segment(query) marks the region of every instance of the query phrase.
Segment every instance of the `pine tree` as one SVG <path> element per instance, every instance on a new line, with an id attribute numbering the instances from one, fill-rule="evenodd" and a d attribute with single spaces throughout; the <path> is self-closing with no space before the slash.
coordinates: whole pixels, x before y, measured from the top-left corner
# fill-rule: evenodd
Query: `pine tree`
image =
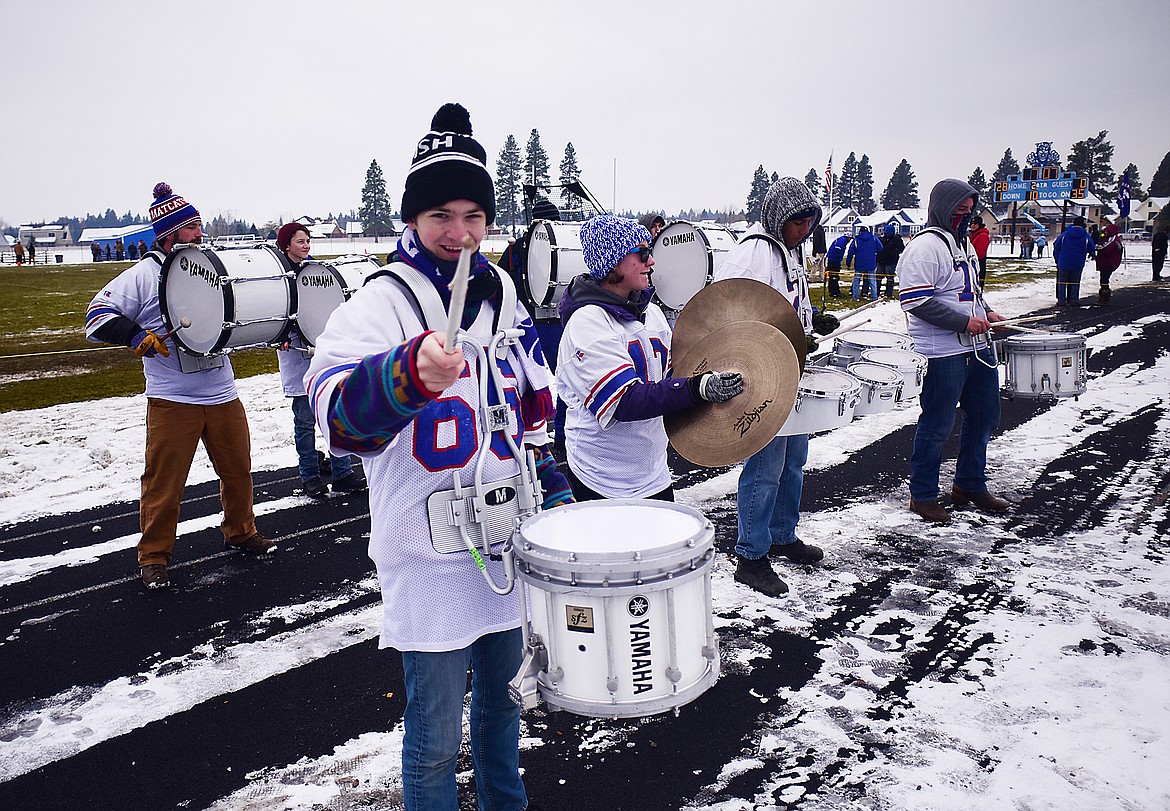
<path id="1" fill-rule="evenodd" d="M 842 206 L 856 209 L 858 201 L 858 163 L 854 152 L 850 152 L 842 166 L 839 185 L 836 193 L 837 202 Z"/>
<path id="2" fill-rule="evenodd" d="M 538 186 L 547 186 L 550 182 L 550 166 L 548 156 L 540 141 L 540 137 L 537 129 L 533 128 L 527 142 L 524 166 L 525 173 L 524 182 L 531 183 Z"/>
<path id="3" fill-rule="evenodd" d="M 977 209 L 981 210 L 988 207 L 992 201 L 988 198 L 988 191 L 990 186 L 981 168 L 977 166 L 970 176 L 968 177 L 967 181 L 978 193 L 978 204 Z"/>
<path id="4" fill-rule="evenodd" d="M 1146 199 L 1150 196 L 1142 187 L 1138 168 L 1134 163 L 1129 163 L 1122 172 L 1122 176 L 1128 174 L 1129 178 L 1130 192 L 1130 196 L 1133 201 L 1140 202 Z"/>
<path id="5" fill-rule="evenodd" d="M 815 198 L 819 197 L 821 190 L 821 176 L 815 168 L 811 168 L 804 178 L 804 182 L 806 186 Z"/>
<path id="6" fill-rule="evenodd" d="M 523 166 L 519 146 L 514 136 L 509 133 L 497 160 L 495 185 L 496 195 L 497 221 L 502 225 L 508 224 L 515 235 L 517 222 L 521 221 L 521 207 L 519 202 L 521 191 Z"/>
<path id="7" fill-rule="evenodd" d="M 383 174 L 376 160 L 372 160 L 366 174 L 366 179 L 361 194 L 362 203 L 359 212 L 365 233 L 374 235 L 376 243 L 379 236 L 392 233 L 392 210 Z"/>
<path id="8" fill-rule="evenodd" d="M 1020 174 L 1020 167 L 1018 163 L 1014 158 L 1012 154 L 1012 150 L 1008 147 L 1005 151 L 992 177 L 992 181 L 999 181 L 1006 180 L 1009 175 Z"/>
<path id="9" fill-rule="evenodd" d="M 749 223 L 759 222 L 762 217 L 762 207 L 770 185 L 768 175 L 761 164 L 755 171 L 746 203 L 746 213 Z"/>
<path id="10" fill-rule="evenodd" d="M 874 213 L 877 209 L 877 205 L 873 197 L 874 190 L 872 169 L 868 156 L 864 153 L 857 167 L 857 203 L 856 208 L 859 215 L 866 216 Z"/>
<path id="11" fill-rule="evenodd" d="M 1095 136 L 1073 144 L 1067 163 L 1067 170 L 1075 172 L 1077 176 L 1086 178 L 1088 189 L 1101 200 L 1115 199 L 1117 178 L 1110 164 L 1115 149 L 1107 139 L 1107 130 L 1102 130 Z"/>
<path id="12" fill-rule="evenodd" d="M 918 186 L 910 165 L 906 159 L 902 159 L 894 171 L 881 198 L 883 209 L 890 210 L 919 207 Z"/>
<path id="13" fill-rule="evenodd" d="M 564 155 L 559 167 L 559 181 L 562 185 L 574 182 L 579 178 L 580 172 L 574 147 L 572 143 L 568 142 L 565 148 Z M 560 197 L 564 208 L 570 211 L 578 211 L 581 207 L 581 197 L 566 189 L 562 189 Z"/>
<path id="14" fill-rule="evenodd" d="M 1151 181 L 1149 191 L 1149 196 L 1160 197 L 1170 196 L 1170 152 L 1168 152 L 1162 160 Z"/>

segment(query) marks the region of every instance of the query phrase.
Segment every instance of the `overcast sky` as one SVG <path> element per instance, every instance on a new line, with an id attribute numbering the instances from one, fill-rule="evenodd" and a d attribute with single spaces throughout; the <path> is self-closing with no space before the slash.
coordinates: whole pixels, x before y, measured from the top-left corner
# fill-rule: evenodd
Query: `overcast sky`
<path id="1" fill-rule="evenodd" d="M 523 146 L 536 127 L 556 173 L 567 142 L 573 142 L 585 184 L 608 206 L 637 211 L 743 207 L 755 167 L 803 178 L 811 167 L 822 173 L 831 152 L 837 171 L 850 151 L 870 155 L 877 197 L 902 158 L 910 161 L 924 199 L 934 181 L 951 175 L 965 178 L 979 165 L 989 177 L 1008 146 L 1021 164 L 1038 141 L 1049 141 L 1064 158 L 1073 143 L 1108 129 L 1117 172 L 1133 161 L 1146 187 L 1170 145 L 1164 97 L 1153 90 L 1166 77 L 1170 2 L 1158 0 L 1024 2 L 1020 0 L 836 0 L 748 2 L 512 2 L 376 2 L 372 0 L 202 0 L 198 2 L 0 0 L 0 75 L 4 90 L 0 218 L 10 225 L 114 209 L 146 214 L 155 182 L 165 180 L 209 217 L 222 213 L 257 222 L 356 210 L 370 160 L 381 165 L 396 210 L 413 148 L 442 102 L 459 101 L 468 108 L 492 170 L 509 133 Z"/>

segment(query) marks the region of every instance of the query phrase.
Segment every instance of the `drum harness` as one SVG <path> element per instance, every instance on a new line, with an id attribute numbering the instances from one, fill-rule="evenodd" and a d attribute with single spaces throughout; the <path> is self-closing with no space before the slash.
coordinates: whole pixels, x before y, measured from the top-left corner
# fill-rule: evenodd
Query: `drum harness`
<path id="1" fill-rule="evenodd" d="M 522 338 L 523 330 L 512 327 L 501 327 L 501 316 L 516 312 L 516 289 L 509 276 L 492 264 L 491 269 L 499 278 L 502 288 L 501 304 L 494 316 L 492 337 L 485 350 L 480 341 L 460 329 L 456 343 L 474 349 L 480 371 L 479 388 L 481 408 L 475 410 L 483 433 L 476 459 L 472 486 L 463 486 L 457 469 L 453 473 L 453 490 L 434 494 L 446 509 L 446 514 L 439 517 L 455 528 L 490 589 L 501 596 L 511 593 L 516 581 L 512 539 L 521 522 L 540 510 L 542 493 L 537 474 L 534 452 L 520 450 L 512 436 L 512 412 L 505 397 L 503 376 L 497 364 L 488 362 L 488 358 L 501 358 Z M 500 482 L 484 484 L 484 469 L 494 433 L 499 433 L 519 469 L 519 474 L 505 484 L 516 486 L 514 523 L 498 555 L 492 552 L 487 522 L 492 495 L 502 487 Z M 433 282 L 407 263 L 395 262 L 368 277 L 366 283 L 379 276 L 387 276 L 401 289 L 429 330 L 444 331 L 448 316 Z M 488 568 L 484 557 L 503 560 L 505 583 L 498 585 Z M 496 395 L 498 405 L 488 405 L 489 384 Z M 477 527 L 478 543 L 469 530 L 469 524 Z"/>
<path id="2" fill-rule="evenodd" d="M 1001 362 L 999 355 L 997 342 L 988 337 L 987 339 L 965 332 L 958 333 L 960 342 L 965 344 L 970 340 L 971 353 L 977 362 L 991 369 L 997 369 Z M 952 235 L 937 227 L 928 227 L 920 231 L 918 236 L 928 233 L 933 234 L 942 240 L 947 245 L 955 263 L 964 262 L 971 266 L 971 257 L 959 249 L 958 244 Z M 976 317 L 975 304 L 981 304 L 986 312 L 992 312 L 983 297 L 983 292 L 976 275 L 972 274 L 970 278 L 973 287 L 974 295 L 971 306 L 971 317 Z M 990 348 L 993 360 L 993 364 L 983 360 L 979 353 L 981 348 Z M 908 331 L 908 314 L 904 314 Z"/>

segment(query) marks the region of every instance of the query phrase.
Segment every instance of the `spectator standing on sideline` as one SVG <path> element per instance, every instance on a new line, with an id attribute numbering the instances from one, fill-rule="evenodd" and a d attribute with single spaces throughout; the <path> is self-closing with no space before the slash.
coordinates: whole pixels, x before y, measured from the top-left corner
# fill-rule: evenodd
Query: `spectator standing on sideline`
<path id="1" fill-rule="evenodd" d="M 1168 243 L 1170 235 L 1170 226 L 1165 226 L 1154 232 L 1152 239 L 1152 260 L 1153 282 L 1159 282 L 1163 281 L 1161 274 L 1167 255 Z"/>
<path id="2" fill-rule="evenodd" d="M 139 239 L 138 246 L 138 254 L 139 258 L 145 257 L 148 251 L 148 245 L 143 241 Z"/>
<path id="3" fill-rule="evenodd" d="M 893 293 L 897 262 L 905 248 L 905 244 L 896 227 L 893 223 L 887 223 L 883 230 L 883 236 L 881 240 L 881 248 L 877 255 L 877 272 L 878 280 L 877 287 L 880 294 L 883 278 L 885 281 L 885 297 L 893 299 Z"/>
<path id="4" fill-rule="evenodd" d="M 868 291 L 868 297 L 873 300 L 878 298 L 878 283 L 876 278 L 877 258 L 883 243 L 863 224 L 850 246 L 846 254 L 846 264 L 851 265 L 853 269 L 852 296 L 854 301 L 858 301 L 863 287 Z"/>
<path id="5" fill-rule="evenodd" d="M 990 232 L 985 226 L 983 219 L 979 216 L 972 216 L 971 225 L 967 236 L 971 246 L 974 250 L 979 262 L 978 280 L 981 288 L 985 287 L 987 268 L 987 258 L 990 242 Z"/>
<path id="6" fill-rule="evenodd" d="M 644 225 L 625 218 L 602 214 L 585 222 L 579 231 L 582 255 L 589 272 L 573 279 L 557 306 L 564 328 L 555 375 L 559 396 L 567 405 L 566 444 L 569 479 L 577 502 L 602 498 L 651 498 L 674 501 L 667 459 L 667 437 L 661 416 L 707 402 L 723 402 L 743 391 L 740 374 L 711 371 L 688 378 L 671 377 L 671 329 L 660 307 L 652 302 L 650 232 Z"/>
<path id="7" fill-rule="evenodd" d="M 334 312 L 317 343 L 307 382 L 317 421 L 332 448 L 361 454 L 370 482 L 371 527 L 369 553 L 376 565 L 384 603 L 380 647 L 394 647 L 402 654 L 406 699 L 402 753 L 403 798 L 406 811 L 455 810 L 458 805 L 456 772 L 469 667 L 471 671 L 470 729 L 472 762 L 480 808 L 522 811 L 528 804 L 519 769 L 519 709 L 508 696 L 508 682 L 519 671 L 522 655 L 520 589 L 503 596 L 488 587 L 480 568 L 503 581 L 504 562 L 472 556 L 465 546 L 449 547 L 433 527 L 450 527 L 454 477 L 468 489 L 478 477 L 485 487 L 509 487 L 523 471 L 509 451 L 497 452 L 498 431 L 490 441 L 478 431 L 485 407 L 501 405 L 499 420 L 518 446 L 532 446 L 547 508 L 571 501 L 568 486 L 548 448 L 545 428 L 553 410 L 547 370 L 533 323 L 502 275 L 478 250 L 495 212 L 495 191 L 484 148 L 473 139 L 470 118 L 462 105 L 448 104 L 439 109 L 417 147 L 406 181 L 400 210 L 405 227 L 389 268 L 374 275 Z M 457 344 L 448 353 L 437 327 L 445 330 L 452 281 L 466 236 L 476 244 Z M 519 341 L 494 356 L 481 354 L 498 327 L 520 330 Z M 481 375 L 505 387 L 506 403 L 499 402 L 493 386 L 481 400 Z M 394 271 L 410 278 L 418 299 L 398 285 Z"/>
<path id="8" fill-rule="evenodd" d="M 96 242 L 91 243 L 91 255 L 94 262 L 100 262 L 102 258 L 101 248 L 100 244 Z"/>
<path id="9" fill-rule="evenodd" d="M 1111 296 L 1110 281 L 1112 273 L 1120 266 L 1124 255 L 1124 251 L 1118 226 L 1108 222 L 1103 228 L 1101 245 L 1097 246 L 1094 259 L 1100 278 L 1100 288 L 1097 303 L 1103 305 L 1108 303 Z"/>
<path id="10" fill-rule="evenodd" d="M 826 252 L 826 273 L 829 295 L 834 298 L 842 296 L 839 284 L 841 270 L 847 248 L 852 238 L 851 234 L 844 234 L 833 241 Z"/>
<path id="11" fill-rule="evenodd" d="M 315 439 L 316 433 L 314 415 L 307 395 L 304 379 L 308 372 L 310 364 L 306 343 L 295 326 L 290 330 L 289 341 L 277 351 L 278 363 L 283 392 L 290 401 L 293 417 L 294 443 L 298 456 L 298 470 L 305 495 L 315 499 L 323 499 L 328 492 L 323 480 L 321 458 L 317 453 Z M 303 224 L 291 222 L 281 226 L 276 239 L 277 246 L 294 270 L 310 256 L 311 236 Z M 347 454 L 330 456 L 331 489 L 336 493 L 359 492 L 366 490 L 366 480 L 353 468 L 352 457 Z"/>
<path id="12" fill-rule="evenodd" d="M 221 529 L 227 547 L 258 555 L 270 552 L 276 545 L 256 530 L 250 464 L 250 433 L 244 408 L 238 397 L 232 366 L 227 356 L 199 359 L 171 349 L 160 335 L 164 327 L 159 300 L 160 254 L 149 253 L 110 282 L 93 299 L 87 311 L 86 334 L 90 341 L 125 345 L 142 358 L 146 387 L 146 464 L 141 487 L 138 559 L 142 584 L 151 590 L 170 586 L 167 566 L 171 563 L 183 490 L 198 443 L 202 441 L 221 483 L 220 491 L 223 514 Z M 168 253 L 175 244 L 202 242 L 200 213 L 165 183 L 156 184 L 150 214 L 159 248 Z"/>
<path id="13" fill-rule="evenodd" d="M 803 483 L 803 468 L 808 456 L 808 435 L 779 436 L 744 462 L 737 488 L 738 531 L 736 547 L 737 565 L 734 579 L 768 596 L 776 598 L 789 590 L 773 569 L 768 559 L 772 549 L 791 561 L 804 564 L 818 563 L 823 557 L 822 549 L 803 542 L 796 534 Z M 731 278 L 750 278 L 768 284 L 781 293 L 794 307 L 807 336 L 812 332 L 814 313 L 800 247 L 821 219 L 822 209 L 804 183 L 792 176 L 775 181 L 765 196 L 760 222 L 753 225 L 727 254 L 715 275 L 715 281 Z"/>
<path id="14" fill-rule="evenodd" d="M 1085 218 L 1079 216 L 1074 218 L 1073 225 L 1058 235 L 1053 244 L 1053 257 L 1057 265 L 1056 296 L 1058 306 L 1078 306 L 1080 282 L 1086 260 L 1094 255 L 1095 244 L 1085 227 Z"/>
<path id="15" fill-rule="evenodd" d="M 907 319 L 914 350 L 929 359 L 920 399 L 922 411 L 916 429 L 910 467 L 910 510 L 932 523 L 948 523 L 952 518 L 938 501 L 942 450 L 954 427 L 956 406 L 963 412 L 952 497 L 955 506 L 971 503 L 981 510 L 997 513 L 1009 509 L 1009 502 L 988 492 L 985 451 L 1000 418 L 999 368 L 989 340 L 990 324 L 1004 319 L 987 306 L 977 280 L 978 259 L 967 238 L 969 220 L 979 197 L 974 187 L 960 179 L 944 179 L 933 186 L 928 203 L 928 226 L 910 242 L 898 266 L 900 302 Z"/>
<path id="16" fill-rule="evenodd" d="M 25 256 L 25 249 L 22 243 L 21 244 L 18 239 L 13 246 L 14 255 L 17 266 L 21 266 L 24 262 Z"/>
<path id="17" fill-rule="evenodd" d="M 28 261 L 30 265 L 35 265 L 36 245 L 36 241 L 35 236 L 30 236 L 28 242 L 27 249 Z"/>
<path id="18" fill-rule="evenodd" d="M 1047 237 L 1043 232 L 1037 235 L 1034 242 L 1035 254 L 1037 259 L 1043 259 L 1044 250 L 1047 244 Z"/>
<path id="19" fill-rule="evenodd" d="M 1020 245 L 1021 249 L 1020 258 L 1028 260 L 1032 259 L 1034 240 L 1032 236 L 1029 232 L 1025 232 L 1021 237 Z"/>

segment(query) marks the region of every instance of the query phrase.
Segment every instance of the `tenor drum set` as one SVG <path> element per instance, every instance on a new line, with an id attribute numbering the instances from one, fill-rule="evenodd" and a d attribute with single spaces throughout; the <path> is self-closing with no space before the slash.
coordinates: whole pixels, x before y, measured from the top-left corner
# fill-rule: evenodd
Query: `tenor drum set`
<path id="1" fill-rule="evenodd" d="M 170 253 L 160 267 L 159 298 L 164 323 L 181 350 L 191 356 L 212 357 L 244 349 L 281 346 L 295 327 L 312 347 L 323 331 L 330 314 L 362 284 L 366 276 L 381 265 L 370 256 L 345 256 L 330 260 L 308 260 L 298 268 L 290 268 L 282 253 L 269 246 L 241 249 L 217 249 L 200 245 L 187 245 Z"/>

